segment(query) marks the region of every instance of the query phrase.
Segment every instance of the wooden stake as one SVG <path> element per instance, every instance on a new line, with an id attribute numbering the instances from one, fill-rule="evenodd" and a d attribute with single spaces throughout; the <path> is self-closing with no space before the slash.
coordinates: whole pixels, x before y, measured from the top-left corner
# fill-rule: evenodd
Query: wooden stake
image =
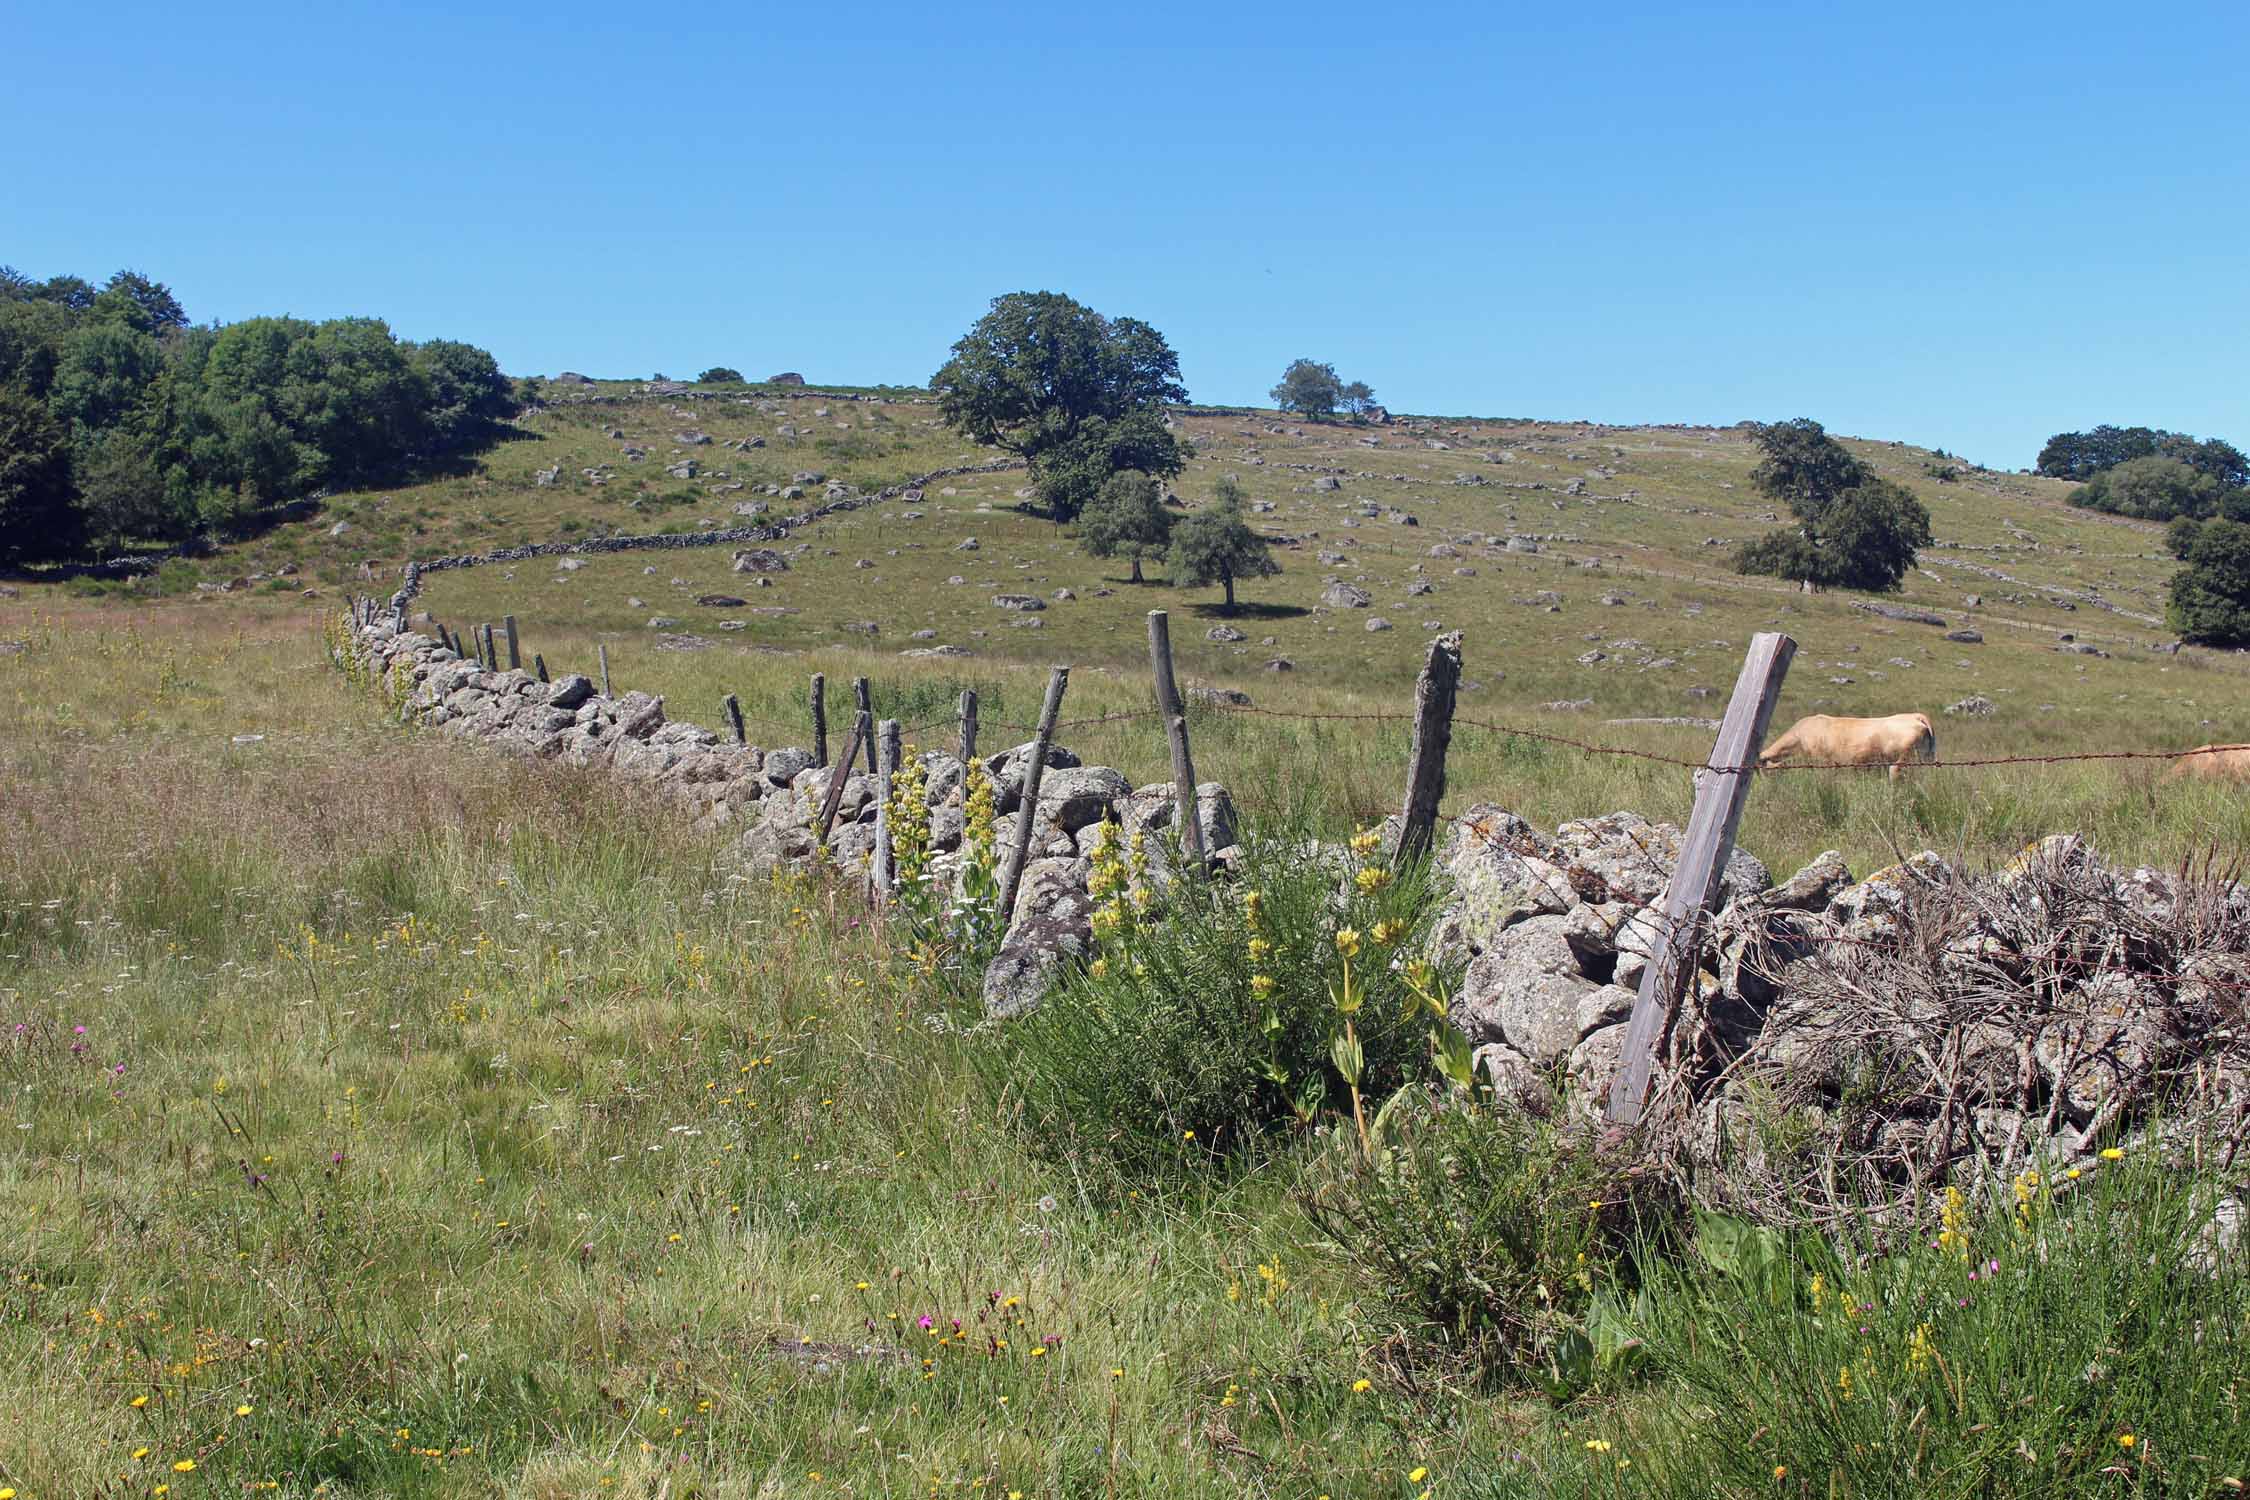
<path id="1" fill-rule="evenodd" d="M 812 754 L 814 767 L 826 767 L 828 763 L 827 730 L 825 711 L 825 674 L 813 673 L 810 680 L 810 701 L 813 736 Z"/>
<path id="2" fill-rule="evenodd" d="M 543 684 L 551 682 L 548 669 L 541 654 L 534 653 L 534 671 L 538 681 Z"/>
<path id="3" fill-rule="evenodd" d="M 959 756 L 965 769 L 975 758 L 978 732 L 979 697 L 974 689 L 964 689 L 959 699 Z"/>
<path id="4" fill-rule="evenodd" d="M 867 677 L 856 677 L 853 682 L 855 702 L 858 714 L 872 725 L 871 688 Z M 863 746 L 868 762 L 868 771 L 873 774 L 876 770 L 876 748 L 872 734 L 863 741 Z M 851 762 L 847 761 L 847 770 Z"/>
<path id="5" fill-rule="evenodd" d="M 857 718 L 845 744 L 845 755 L 840 764 L 832 768 L 830 782 L 817 825 L 818 842 L 824 847 L 827 843 L 829 832 L 840 809 L 840 805 L 851 773 L 850 769 L 863 738 L 872 736 L 872 723 L 863 717 Z"/>
<path id="6" fill-rule="evenodd" d="M 606 644 L 598 644 L 597 648 L 602 696 L 607 697 L 612 696 L 610 672 Z"/>
<path id="7" fill-rule="evenodd" d="M 503 617 L 507 650 L 508 670 L 520 670 L 522 664 L 516 616 L 508 615 Z"/>
<path id="8" fill-rule="evenodd" d="M 1415 718 L 1401 834 L 1395 861 L 1401 865 L 1425 856 L 1432 846 L 1437 815 L 1446 787 L 1446 760 L 1462 662 L 1460 633 L 1450 632 L 1431 640 L 1427 662 L 1417 681 Z"/>
<path id="9" fill-rule="evenodd" d="M 1175 791 L 1175 829 L 1184 853 L 1192 862 L 1201 863 L 1206 856 L 1199 814 L 1199 800 L 1183 706 L 1177 686 L 1168 630 L 1168 612 L 1154 609 L 1147 614 L 1150 651 L 1159 708 L 1166 726 Z"/>
<path id="10" fill-rule="evenodd" d="M 1045 699 L 1024 775 L 1015 831 L 1001 877 L 998 908 L 1004 925 L 1011 921 L 1036 822 L 1039 790 L 1070 668 L 1057 665 L 1051 671 Z"/>
<path id="11" fill-rule="evenodd" d="M 893 783 L 901 761 L 901 727 L 897 720 L 883 720 L 878 729 L 877 815 L 875 847 L 872 864 L 873 897 L 878 908 L 888 905 L 895 884 L 890 805 Z"/>
<path id="12" fill-rule="evenodd" d="M 729 693 L 723 697 L 723 706 L 730 725 L 734 741 L 739 745 L 747 742 L 745 721 L 736 695 Z"/>
<path id="13" fill-rule="evenodd" d="M 1754 634 L 1706 770 L 1702 773 L 1678 865 L 1662 900 L 1663 927 L 1658 946 L 1644 974 L 1605 1111 L 1610 1124 L 1639 1124 L 1646 1107 L 1656 1056 L 1670 1027 L 1685 985 L 1694 979 L 1700 926 L 1719 888 L 1746 800 L 1758 750 L 1764 739 L 1796 643 L 1780 633 Z"/>

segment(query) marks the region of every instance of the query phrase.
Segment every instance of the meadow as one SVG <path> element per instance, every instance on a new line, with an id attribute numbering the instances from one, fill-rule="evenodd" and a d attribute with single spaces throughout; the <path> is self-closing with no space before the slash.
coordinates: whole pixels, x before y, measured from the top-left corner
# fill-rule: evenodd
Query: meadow
<path id="1" fill-rule="evenodd" d="M 1773 1245 L 1691 1278 L 1586 1197 L 1542 1204 L 1592 1255 L 1546 1281 L 1630 1291 L 1639 1352 L 1572 1377 L 1482 1368 L 1449 1352 L 1307 1214 L 1307 1193 L 1345 1173 L 1342 1134 L 1321 1124 L 1244 1155 L 1123 1181 L 1047 1148 L 991 1078 L 992 1034 L 846 891 L 744 877 L 715 837 L 594 777 L 404 730 L 322 657 L 321 617 L 369 564 L 519 541 L 721 519 L 754 489 L 632 507 L 665 450 L 603 485 L 530 481 L 558 462 L 566 475 L 686 424 L 657 402 L 621 400 L 540 413 L 477 474 L 406 492 L 335 497 L 327 515 L 127 587 L 30 585 L 0 605 L 0 786 L 0 1211 L 16 1229 L 0 1270 L 0 1489 L 21 1496 L 1275 1495 L 1280 1496 L 2231 1493 L 2250 1465 L 2236 1373 L 2249 1331 L 2238 1276 L 2195 1278 L 2172 1253 L 2210 1211 L 2209 1183 L 2154 1163 L 2118 1162 L 2096 1197 L 1975 1203 L 1933 1245 Z M 696 593 L 743 591 L 724 550 L 439 575 L 419 604 L 455 626 L 510 613 L 557 672 L 594 666 L 711 726 L 734 691 L 764 744 L 803 742 L 805 676 L 871 677 L 878 707 L 944 744 L 959 688 L 978 687 L 989 727 L 1031 720 L 1047 661 L 1076 663 L 1066 718 L 1146 708 L 1144 611 L 1169 607 L 1187 677 L 1296 714 L 1400 713 L 1432 619 L 1468 635 L 1463 716 L 1695 758 L 1708 731 L 1606 720 L 1717 713 L 1750 630 L 1783 627 L 1802 643 L 1782 712 L 1939 706 L 1981 691 L 1999 712 L 1939 722 L 1945 757 L 2165 747 L 2239 737 L 2234 660 L 2150 651 L 2159 629 L 2051 592 L 2093 586 L 2122 608 L 2149 611 L 2165 574 L 2148 530 L 2064 509 L 2055 487 L 2009 475 L 1937 482 L 1918 451 L 1855 443 L 1928 496 L 1946 541 L 1904 600 L 1983 630 L 1981 646 L 1728 574 L 1702 537 L 1759 528 L 1735 434 L 1453 422 L 1351 466 L 1428 476 L 1317 492 L 1283 462 L 1339 466 L 1362 434 L 1231 415 L 1187 417 L 1203 449 L 1181 492 L 1235 471 L 1289 545 L 1240 618 L 1080 556 L 997 475 L 811 528 L 766 617 L 695 608 Z M 2250 836 L 2236 797 L 2160 787 L 2155 762 L 1760 779 L 1742 841 L 1782 873 L 1826 846 L 1866 869 L 1926 843 L 1982 861 L 2055 829 L 2090 831 L 2114 857 L 2167 863 Z M 1402 724 L 1195 711 L 1197 760 L 1257 817 L 1308 816 L 1338 830 L 1394 810 L 1405 769 Z M 1446 810 L 1494 799 L 1542 823 L 1624 807 L 1685 821 L 1687 774 L 1462 724 Z M 707 462 L 763 483 L 815 467 L 870 488 L 969 454 L 906 401 L 777 454 L 796 402 L 735 431 L 698 403 L 693 425 L 769 445 Z M 1161 779 L 1163 743 L 1147 720 L 1066 734 L 1087 761 Z M 1946 555 L 2032 579 L 1971 610 Z M 989 605 L 991 593 L 1068 589 L 1028 629 Z M 1327 576 L 1368 578 L 1373 610 L 1326 611 Z M 1530 554 L 1448 539 L 1472 533 L 1569 534 Z M 1365 492 L 1416 514 L 1417 528 L 1341 511 Z M 1506 441 L 1493 475 L 1545 491 L 1452 483 Z M 920 628 L 974 656 L 902 659 Z M 1590 488 L 1636 500 L 1584 503 L 1561 483 L 1597 466 Z M 298 572 L 212 595 L 193 583 L 279 570 Z M 2057 654 L 2064 629 L 2110 655 Z"/>

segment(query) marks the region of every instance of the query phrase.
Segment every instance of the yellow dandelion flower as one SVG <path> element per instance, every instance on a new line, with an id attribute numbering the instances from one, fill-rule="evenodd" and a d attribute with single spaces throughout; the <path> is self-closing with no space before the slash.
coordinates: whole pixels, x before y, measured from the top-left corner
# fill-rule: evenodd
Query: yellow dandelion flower
<path id="1" fill-rule="evenodd" d="M 174 1463 L 172 1467 L 175 1472 L 186 1473 L 195 1470 L 197 1466 L 196 1461 L 192 1459 L 183 1459 Z"/>
<path id="2" fill-rule="evenodd" d="M 2104 1149 L 2099 1153 L 2102 1159 L 2112 1161 L 2123 1160 L 2125 1153 L 2121 1148 L 2111 1147 Z"/>
<path id="3" fill-rule="evenodd" d="M 129 1402 L 130 1406 L 137 1409 L 146 1407 L 151 1399 L 146 1393 L 136 1396 Z"/>
<path id="4" fill-rule="evenodd" d="M 1418 1466 L 1409 1472 L 1408 1479 L 1410 1483 L 1419 1483 L 1427 1477 L 1429 1471 L 1426 1466 Z"/>
<path id="5" fill-rule="evenodd" d="M 2134 1433 L 2127 1432 L 2120 1435 L 2118 1439 L 2119 1445 L 2128 1450 L 2135 1446 L 2137 1439 Z"/>
<path id="6" fill-rule="evenodd" d="M 1369 1392 L 1372 1388 L 1372 1381 L 1366 1378 L 1362 1378 L 1355 1381 L 1351 1388 L 1353 1392 L 1363 1394 Z"/>

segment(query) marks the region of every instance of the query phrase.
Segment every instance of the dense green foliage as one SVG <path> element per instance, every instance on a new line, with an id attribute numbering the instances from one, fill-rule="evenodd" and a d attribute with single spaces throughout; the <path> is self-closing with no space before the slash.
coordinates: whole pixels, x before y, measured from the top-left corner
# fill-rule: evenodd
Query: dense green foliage
<path id="1" fill-rule="evenodd" d="M 1132 318 L 1109 319 L 1059 293 L 1005 294 L 952 349 L 952 358 L 931 377 L 944 421 L 965 436 L 1025 458 L 1044 505 L 1056 520 L 1073 520 L 1114 473 L 1129 469 L 1163 479 L 1180 473 L 1189 454 L 1169 426 L 1162 407 L 1185 400 L 1177 356 L 1156 328 Z"/>
<path id="2" fill-rule="evenodd" d="M 1128 470 L 1113 474 L 1079 516 L 1079 538 L 1087 554 L 1098 558 L 1129 557 L 1132 582 L 1143 582 L 1142 563 L 1144 555 L 1162 556 L 1173 530 L 1173 514 L 1164 507 L 1160 482 L 1137 471 Z"/>
<path id="3" fill-rule="evenodd" d="M 703 371 L 695 378 L 698 384 L 742 383 L 744 378 L 739 370 L 730 367 L 716 366 Z"/>
<path id="4" fill-rule="evenodd" d="M 2250 491 L 2229 487 L 2209 473 L 2174 457 L 2152 455 L 2131 459 L 2101 471 L 2066 498 L 2076 507 L 2141 519 L 2166 521 L 2183 516 L 2197 519 L 2221 513 L 2235 519 L 2250 518 Z"/>
<path id="5" fill-rule="evenodd" d="M 1771 532 L 1744 545 L 1736 556 L 1738 572 L 1783 577 L 1815 588 L 1839 587 L 1878 592 L 1896 591 L 1913 566 L 1918 549 L 1933 543 L 1928 510 L 1908 489 L 1877 477 L 1811 419 L 1801 418 L 1760 427 L 1757 438 L 1763 457 L 1750 476 L 1758 490 L 1789 507 L 1800 525 Z"/>
<path id="6" fill-rule="evenodd" d="M 2171 581 L 2167 611 L 2168 623 L 2189 643 L 2225 647 L 2250 646 L 2250 524 L 2224 518 L 2192 523 L 2192 531 L 2168 531 L 2168 541 L 2174 545 L 2185 564 Z"/>
<path id="7" fill-rule="evenodd" d="M 2086 481 L 2111 468 L 2138 459 L 2159 456 L 2183 462 L 2227 489 L 2250 485 L 2250 461 L 2232 445 L 2220 439 L 2199 440 L 2189 435 L 2144 427 L 2122 427 L 2103 424 L 2084 432 L 2059 433 L 2050 438 L 2037 457 L 2036 472 L 2053 477 Z"/>
<path id="8" fill-rule="evenodd" d="M 256 318 L 224 327 L 193 328 L 170 289 L 137 272 L 121 271 L 98 292 L 75 276 L 37 282 L 0 267 L 0 486 L 6 551 L 22 561 L 69 557 L 89 542 L 178 541 L 204 529 L 227 530 L 260 509 L 332 486 L 376 482 L 455 458 L 487 444 L 515 406 L 514 392 L 489 352 L 461 342 L 400 342 L 379 319 Z"/>
<path id="9" fill-rule="evenodd" d="M 1052 988 L 1038 1009 L 998 1037 L 988 1065 L 996 1091 L 1020 1103 L 1019 1121 L 1043 1149 L 1141 1177 L 1170 1178 L 1244 1164 L 1274 1149 L 1273 1127 L 1335 1111 L 1338 1124 L 1351 1118 L 1350 1081 L 1335 1058 L 1341 1018 L 1353 1019 L 1360 1092 L 1377 1103 L 1411 1080 L 1429 1076 L 1428 1030 L 1408 997 L 1406 973 L 1393 959 L 1416 951 L 1435 913 L 1424 871 L 1305 858 L 1306 832 L 1285 822 L 1247 834 L 1239 883 L 1177 877 L 1160 900 L 1133 900 L 1123 871 L 1108 888 L 1096 866 L 1096 901 L 1116 898 L 1113 913 L 1096 912 L 1097 958 Z M 1381 882 L 1354 883 L 1359 868 L 1379 870 Z M 1339 929 L 1352 934 L 1352 954 L 1338 948 Z"/>
<path id="10" fill-rule="evenodd" d="M 1250 527 L 1245 517 L 1241 489 L 1229 476 L 1220 478 L 1212 504 L 1181 519 L 1172 531 L 1167 571 L 1174 586 L 1192 588 L 1218 583 L 1224 587 L 1224 611 L 1231 613 L 1236 608 L 1235 585 L 1238 579 L 1276 575 L 1282 570 L 1271 556 L 1268 540 Z"/>
<path id="11" fill-rule="evenodd" d="M 1294 413 L 1315 421 L 1324 421 L 1340 410 L 1358 417 L 1375 403 L 1374 392 L 1365 382 L 1355 381 L 1347 383 L 1341 380 L 1332 364 L 1301 358 L 1292 362 L 1270 394 L 1281 410 Z"/>

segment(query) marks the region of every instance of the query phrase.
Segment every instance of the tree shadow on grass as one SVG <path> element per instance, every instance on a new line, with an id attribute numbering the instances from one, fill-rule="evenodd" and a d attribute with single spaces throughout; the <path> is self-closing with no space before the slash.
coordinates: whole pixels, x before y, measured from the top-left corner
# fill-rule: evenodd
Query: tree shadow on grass
<path id="1" fill-rule="evenodd" d="M 1308 607 L 1283 604 L 1241 602 L 1229 611 L 1223 601 L 1193 603 L 1188 607 L 1189 613 L 1200 619 L 1216 619 L 1234 621 L 1276 621 L 1303 617 L 1312 613 Z"/>

